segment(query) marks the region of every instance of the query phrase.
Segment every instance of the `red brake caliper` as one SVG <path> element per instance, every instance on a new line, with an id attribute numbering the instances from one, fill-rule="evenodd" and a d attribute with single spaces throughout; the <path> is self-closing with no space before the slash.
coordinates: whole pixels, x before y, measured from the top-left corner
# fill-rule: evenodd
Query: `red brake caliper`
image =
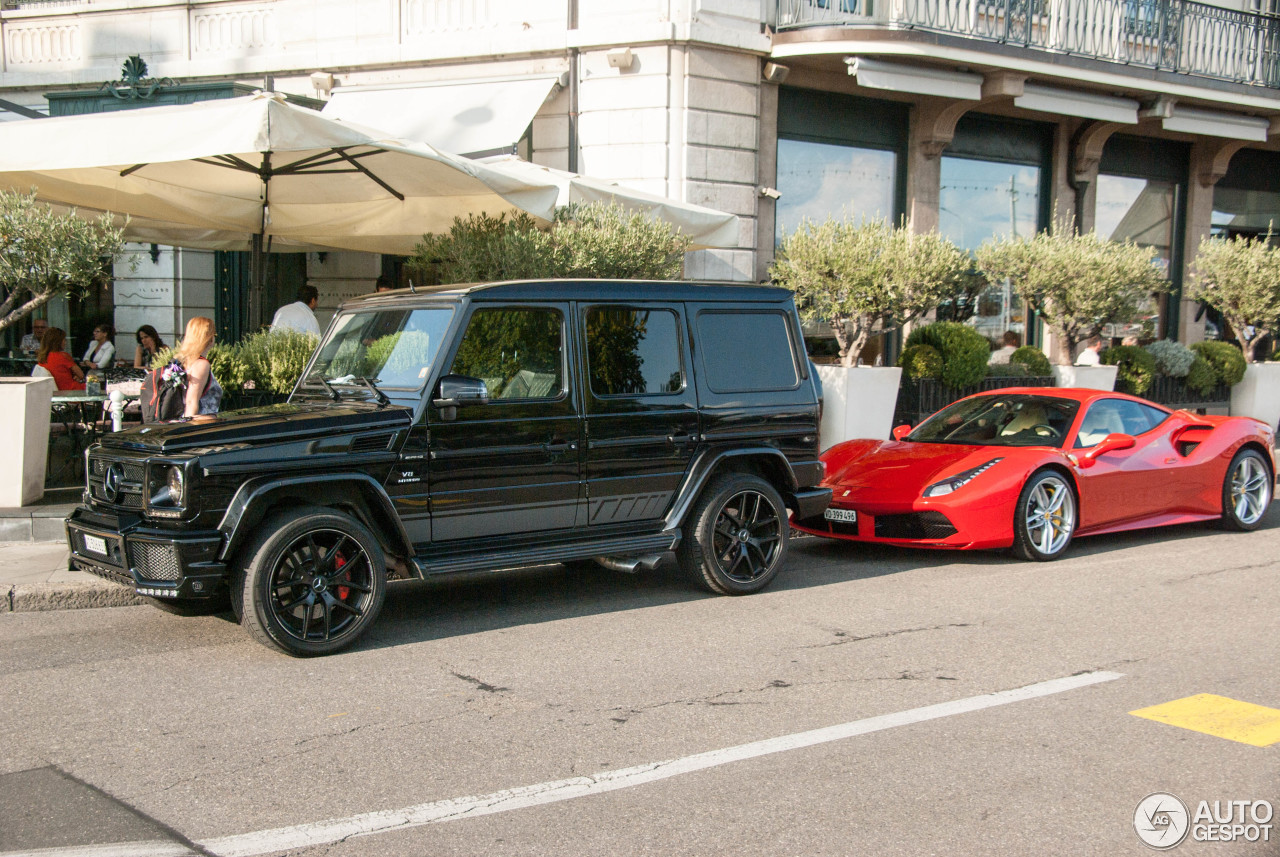
<path id="1" fill-rule="evenodd" d="M 338 595 L 340 600 L 345 601 L 348 597 L 350 592 L 350 588 L 345 586 L 337 586 Z M 341 569 L 346 563 L 345 559 L 340 553 L 336 559 L 336 568 Z M 349 572 L 343 575 L 344 579 L 350 580 Z"/>

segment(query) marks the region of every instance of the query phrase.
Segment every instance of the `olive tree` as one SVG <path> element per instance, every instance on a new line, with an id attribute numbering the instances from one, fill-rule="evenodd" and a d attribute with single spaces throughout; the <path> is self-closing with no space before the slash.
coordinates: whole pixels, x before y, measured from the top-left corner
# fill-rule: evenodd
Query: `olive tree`
<path id="1" fill-rule="evenodd" d="M 1253 239 L 1238 236 L 1229 240 L 1216 238 L 1202 242 L 1192 267 L 1192 296 L 1219 311 L 1238 339 L 1247 362 L 1256 362 L 1267 357 L 1258 350 L 1276 330 L 1276 323 L 1280 316 L 1280 248 L 1271 245 L 1269 236 Z"/>
<path id="2" fill-rule="evenodd" d="M 915 233 L 906 224 L 895 228 L 885 219 L 859 221 L 829 219 L 823 222 L 805 221 L 779 244 L 770 272 L 775 281 L 794 292 L 798 309 L 806 320 L 818 319 L 829 323 L 839 345 L 841 365 L 853 367 L 874 331 L 907 323 L 958 292 L 971 263 L 966 254 L 937 232 Z"/>
<path id="3" fill-rule="evenodd" d="M 122 230 L 114 226 L 108 214 L 93 220 L 83 219 L 74 212 L 56 211 L 36 199 L 35 191 L 29 194 L 0 191 L 0 331 L 9 328 L 60 294 L 83 292 L 104 278 L 104 260 L 119 254 L 123 246 Z"/>
<path id="4" fill-rule="evenodd" d="M 1003 236 L 987 240 L 975 253 L 978 266 L 992 282 L 1008 278 L 1018 294 L 1034 308 L 1055 334 L 1058 348 L 1054 361 L 1060 365 L 1071 365 L 1078 343 L 1099 334 L 1105 324 L 1132 319 L 1144 299 L 1167 289 L 1167 284 L 1153 261 L 1153 251 L 1130 242 L 1119 243 L 1100 238 L 1096 233 L 1076 234 L 1069 223 L 1059 223 L 1053 230 L 1041 232 L 1030 238 Z"/>
<path id="5" fill-rule="evenodd" d="M 615 204 L 594 203 L 560 208 L 549 227 L 524 213 L 494 217 L 482 214 L 455 220 L 448 234 L 428 234 L 418 243 L 409 265 L 431 280 L 443 283 L 542 278 L 679 279 L 690 240 L 671 225 L 625 209 Z"/>

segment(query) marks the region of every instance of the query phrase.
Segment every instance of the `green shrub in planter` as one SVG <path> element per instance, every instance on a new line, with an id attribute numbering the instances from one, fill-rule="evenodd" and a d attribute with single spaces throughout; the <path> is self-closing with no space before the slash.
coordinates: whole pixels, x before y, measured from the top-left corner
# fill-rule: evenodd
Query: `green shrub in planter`
<path id="1" fill-rule="evenodd" d="M 1145 350 L 1137 346 L 1118 346 L 1104 350 L 1100 356 L 1102 365 L 1116 365 L 1118 369 L 1116 387 L 1118 391 L 1140 396 L 1146 393 L 1151 385 L 1156 373 L 1156 362 L 1154 357 Z"/>
<path id="2" fill-rule="evenodd" d="M 1025 367 L 1026 374 L 1036 376 L 1046 376 L 1051 374 L 1051 365 L 1045 354 L 1038 348 L 1034 346 L 1021 346 L 1010 355 L 1010 365 L 1016 364 Z"/>
<path id="3" fill-rule="evenodd" d="M 1182 378 L 1186 377 L 1196 356 L 1193 351 L 1180 343 L 1170 340 L 1158 340 L 1147 345 L 1145 349 L 1155 360 L 1156 370 L 1159 374 L 1174 378 Z"/>
<path id="4" fill-rule="evenodd" d="M 291 392 L 318 343 L 318 339 L 314 336 L 287 329 L 260 332 L 249 336 L 236 346 L 247 369 L 248 380 L 253 380 L 257 391 L 279 394 L 287 394 Z"/>
<path id="5" fill-rule="evenodd" d="M 1193 351 L 1193 360 L 1184 379 L 1185 386 L 1190 390 L 1202 396 L 1208 396 L 1219 383 L 1218 375 L 1210 363 L 1201 355 Z"/>
<path id="6" fill-rule="evenodd" d="M 1191 349 L 1204 358 L 1212 368 L 1219 382 L 1232 386 L 1240 382 L 1244 376 L 1246 365 L 1243 353 L 1238 347 L 1229 343 L 1214 341 L 1206 341 L 1192 344 Z"/>
<path id="7" fill-rule="evenodd" d="M 925 379 L 936 379 L 941 375 L 943 364 L 943 357 L 933 346 L 921 344 L 904 349 L 899 359 L 898 364 L 903 370 L 906 377 L 914 381 Z"/>
<path id="8" fill-rule="evenodd" d="M 939 377 L 943 384 L 953 389 L 962 389 L 976 385 L 986 376 L 990 351 L 989 341 L 970 326 L 953 322 L 937 322 L 913 329 L 905 344 L 908 348 L 918 345 L 930 345 L 941 355 L 943 363 Z"/>
<path id="9" fill-rule="evenodd" d="M 988 366 L 987 371 L 987 377 L 1026 377 L 1030 374 L 1026 366 L 1021 363 L 1016 363 L 1012 362 L 1005 364 L 993 364 Z"/>
<path id="10" fill-rule="evenodd" d="M 213 374 L 225 391 L 240 391 L 250 379 L 249 367 L 241 355 L 237 345 L 218 345 L 211 346 L 208 352 L 208 356 Z"/>

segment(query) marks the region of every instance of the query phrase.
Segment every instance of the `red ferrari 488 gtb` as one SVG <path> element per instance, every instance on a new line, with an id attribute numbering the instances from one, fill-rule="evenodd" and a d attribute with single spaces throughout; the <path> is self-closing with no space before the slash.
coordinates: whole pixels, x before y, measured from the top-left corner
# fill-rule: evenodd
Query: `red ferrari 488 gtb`
<path id="1" fill-rule="evenodd" d="M 850 440 L 823 452 L 828 474 L 823 484 L 833 489 L 832 503 L 822 516 L 793 521 L 794 528 L 823 537 L 908 546 L 959 549 L 1013 548 L 1016 554 L 1030 560 L 1050 560 L 1062 555 L 1074 537 L 1171 524 L 1220 519 L 1229 527 L 1246 531 L 1258 527 L 1271 501 L 1274 482 L 1273 429 L 1248 417 L 1203 416 L 1164 408 L 1128 395 L 1098 390 L 1061 388 L 1011 388 L 971 396 L 942 409 L 913 430 L 897 427 L 893 440 Z"/>

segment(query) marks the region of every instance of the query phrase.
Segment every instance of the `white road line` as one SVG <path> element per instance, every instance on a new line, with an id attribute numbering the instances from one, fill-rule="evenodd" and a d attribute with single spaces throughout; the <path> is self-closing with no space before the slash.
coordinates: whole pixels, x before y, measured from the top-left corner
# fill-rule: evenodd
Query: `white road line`
<path id="1" fill-rule="evenodd" d="M 462 797 L 391 810 L 377 811 L 344 818 L 204 840 L 197 844 L 220 857 L 247 857 L 331 843 L 352 837 L 526 808 L 631 787 L 752 758 L 813 746 L 869 733 L 1052 695 L 1121 678 L 1119 673 L 1098 671 L 1061 678 L 1021 687 L 769 739 L 665 761 L 499 791 L 486 795 Z"/>
<path id="2" fill-rule="evenodd" d="M 176 842 L 159 840 L 152 841 L 140 841 L 69 847 L 46 848 L 37 850 L 0 852 L 0 857 L 195 857 L 196 852 Z"/>

